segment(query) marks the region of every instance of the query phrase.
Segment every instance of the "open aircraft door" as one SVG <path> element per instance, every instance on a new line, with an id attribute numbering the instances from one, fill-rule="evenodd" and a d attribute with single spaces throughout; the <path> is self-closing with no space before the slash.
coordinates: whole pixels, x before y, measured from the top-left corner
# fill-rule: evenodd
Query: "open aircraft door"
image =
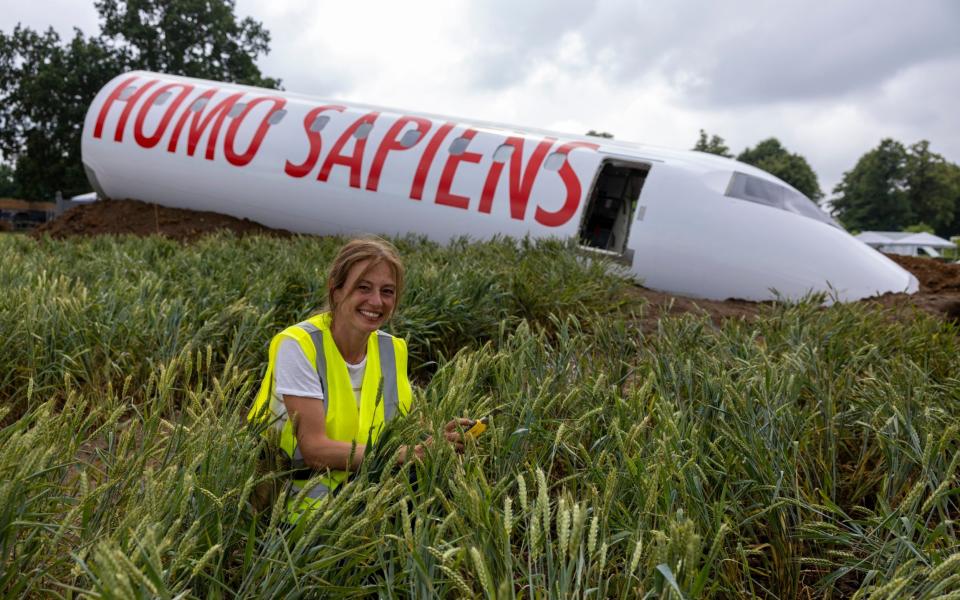
<path id="1" fill-rule="evenodd" d="M 603 255 L 632 267 L 634 250 L 628 245 L 633 223 L 638 219 L 642 219 L 645 209 L 640 199 L 644 183 L 651 166 L 647 163 L 625 160 L 617 158 L 606 158 L 601 162 L 587 198 L 587 203 L 583 210 L 578 231 L 579 243 L 583 249 L 589 252 Z"/>

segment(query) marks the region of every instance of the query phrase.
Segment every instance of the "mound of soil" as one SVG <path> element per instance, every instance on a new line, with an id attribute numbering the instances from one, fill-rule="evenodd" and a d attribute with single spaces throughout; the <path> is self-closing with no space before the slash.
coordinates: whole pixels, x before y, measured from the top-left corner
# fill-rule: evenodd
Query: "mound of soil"
<path id="1" fill-rule="evenodd" d="M 238 235 L 262 234 L 286 237 L 292 235 L 289 231 L 272 229 L 255 222 L 215 213 L 165 207 L 133 200 L 106 200 L 73 208 L 62 216 L 35 229 L 31 235 L 38 237 L 45 235 L 60 239 L 75 236 L 91 236 L 107 234 L 159 235 L 186 242 L 223 230 L 229 230 Z M 924 258 L 887 255 L 917 277 L 921 290 L 915 294 L 890 294 L 866 300 L 892 309 L 897 317 L 908 318 L 917 309 L 960 323 L 960 266 Z M 684 298 L 636 286 L 631 294 L 632 299 L 645 302 L 647 308 L 638 324 L 644 332 L 655 332 L 660 316 L 684 313 L 706 314 L 716 325 L 728 318 L 753 319 L 764 304 L 741 300 L 714 301 Z"/>
<path id="2" fill-rule="evenodd" d="M 92 236 L 108 234 L 130 234 L 142 236 L 157 235 L 182 241 L 192 241 L 216 231 L 229 230 L 240 236 L 254 234 L 264 234 L 284 237 L 292 235 L 289 231 L 272 229 L 247 219 L 240 219 L 218 213 L 171 208 L 133 200 L 104 200 L 72 208 L 61 216 L 35 229 L 31 234 L 35 238 L 45 235 L 58 239 L 74 236 Z"/>
<path id="3" fill-rule="evenodd" d="M 887 254 L 888 258 L 896 262 L 901 266 L 915 275 L 920 282 L 920 292 L 934 293 L 939 292 L 960 292 L 960 264 L 948 263 L 928 258 Z"/>
<path id="4" fill-rule="evenodd" d="M 861 301 L 866 303 L 875 304 L 890 309 L 894 318 L 906 320 L 913 318 L 915 311 L 919 310 L 960 325 L 960 264 L 947 263 L 929 258 L 894 255 L 886 255 L 917 277 L 921 289 L 915 294 L 891 293 Z M 649 308 L 639 323 L 642 330 L 647 333 L 655 331 L 661 316 L 683 313 L 697 313 L 707 315 L 717 325 L 727 318 L 741 318 L 749 320 L 757 315 L 764 303 L 730 299 L 722 301 L 683 298 L 639 287 L 632 294 L 646 301 Z"/>
<path id="5" fill-rule="evenodd" d="M 636 323 L 643 332 L 649 334 L 657 332 L 660 317 L 690 313 L 708 316 L 713 323 L 718 326 L 727 318 L 741 318 L 749 321 L 756 317 L 765 303 L 731 299 L 723 301 L 687 298 L 653 290 L 636 285 L 630 292 L 631 299 L 644 302 L 646 307 L 641 316 Z"/>

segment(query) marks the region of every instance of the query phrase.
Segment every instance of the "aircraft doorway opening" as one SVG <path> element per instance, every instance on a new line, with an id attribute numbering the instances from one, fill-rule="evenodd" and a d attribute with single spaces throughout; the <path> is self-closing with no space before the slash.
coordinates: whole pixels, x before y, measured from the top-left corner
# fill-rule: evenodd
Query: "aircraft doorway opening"
<path id="1" fill-rule="evenodd" d="M 586 249 L 601 251 L 625 258 L 630 229 L 636 210 L 640 193 L 649 167 L 645 165 L 627 164 L 615 162 L 606 162 L 601 169 L 585 209 L 579 233 L 580 245 Z"/>

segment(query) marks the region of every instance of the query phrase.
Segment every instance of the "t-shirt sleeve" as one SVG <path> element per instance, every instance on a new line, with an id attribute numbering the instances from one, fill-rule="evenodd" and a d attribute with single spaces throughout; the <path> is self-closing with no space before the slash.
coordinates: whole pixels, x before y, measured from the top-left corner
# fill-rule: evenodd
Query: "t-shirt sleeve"
<path id="1" fill-rule="evenodd" d="M 278 349 L 274 370 L 276 394 L 282 395 L 290 395 L 322 399 L 324 396 L 318 375 L 296 340 L 287 338 L 282 340 Z"/>

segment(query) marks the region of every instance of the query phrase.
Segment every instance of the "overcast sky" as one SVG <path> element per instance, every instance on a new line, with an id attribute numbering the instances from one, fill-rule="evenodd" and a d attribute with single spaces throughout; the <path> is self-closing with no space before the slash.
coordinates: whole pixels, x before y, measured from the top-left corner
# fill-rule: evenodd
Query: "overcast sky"
<path id="1" fill-rule="evenodd" d="M 859 0 L 830 2 L 747 0 L 737 2 L 609 0 L 592 3 L 581 0 L 544 1 L 330 2 L 318 0 L 237 0 L 236 13 L 260 20 L 272 35 L 272 52 L 258 62 L 265 75 L 282 78 L 284 89 L 324 97 L 579 133 L 592 129 L 611 131 L 617 138 L 676 148 L 691 148 L 701 128 L 723 137 L 735 153 L 772 135 L 809 160 L 827 194 L 861 155 L 889 136 L 907 144 L 924 139 L 949 160 L 960 163 L 960 1 L 948 0 Z M 93 0 L 0 0 L 0 30 L 9 33 L 18 22 L 39 30 L 51 25 L 66 36 L 75 25 L 89 35 L 99 31 Z"/>

